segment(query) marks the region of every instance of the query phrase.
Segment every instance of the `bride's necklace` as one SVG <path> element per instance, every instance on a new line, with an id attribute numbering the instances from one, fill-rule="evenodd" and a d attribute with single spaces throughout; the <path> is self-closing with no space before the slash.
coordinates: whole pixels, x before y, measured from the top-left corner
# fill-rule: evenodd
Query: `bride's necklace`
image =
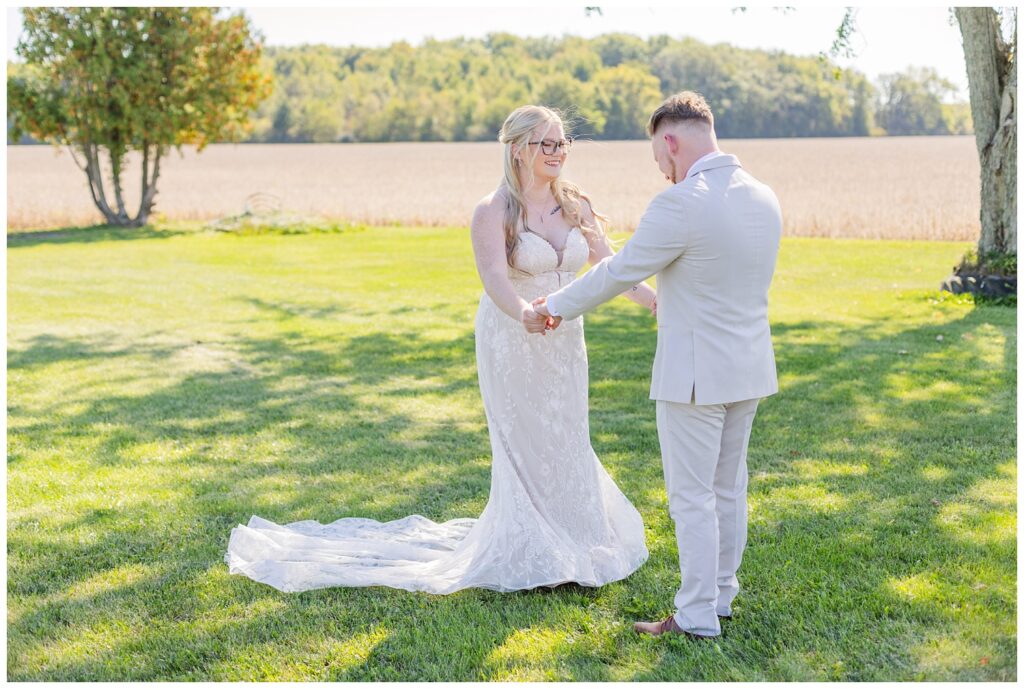
<path id="1" fill-rule="evenodd" d="M 562 205 L 558 204 L 548 213 L 541 212 L 537 215 L 543 225 L 545 221 L 545 217 L 554 215 L 556 213 L 561 210 L 561 206 Z M 531 208 L 529 202 L 527 202 L 527 209 Z"/>

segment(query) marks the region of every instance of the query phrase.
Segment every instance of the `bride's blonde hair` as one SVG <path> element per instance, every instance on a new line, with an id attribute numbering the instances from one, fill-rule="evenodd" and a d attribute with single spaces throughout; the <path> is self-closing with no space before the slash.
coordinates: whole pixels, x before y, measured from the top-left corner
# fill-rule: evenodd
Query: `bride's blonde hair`
<path id="1" fill-rule="evenodd" d="M 533 183 L 533 163 L 540 151 L 528 145 L 532 132 L 540 125 L 547 124 L 552 126 L 563 125 L 563 119 L 558 111 L 544 106 L 526 105 L 514 110 L 506 119 L 500 131 L 498 139 L 504 146 L 504 174 L 503 185 L 507 190 L 503 225 L 504 229 L 507 261 L 511 262 L 519 237 L 518 229 L 519 221 L 526 227 L 526 205 L 522 190 Z M 597 212 L 579 186 L 558 176 L 550 184 L 552 195 L 561 208 L 561 214 L 571 226 L 579 226 L 584 234 L 600 236 L 604 234 L 603 224 L 608 222 L 608 217 Z M 581 212 L 581 201 L 586 201 L 591 207 L 595 220 L 593 227 L 584 225 Z M 524 164 L 520 164 L 513 152 L 513 146 L 523 152 Z"/>

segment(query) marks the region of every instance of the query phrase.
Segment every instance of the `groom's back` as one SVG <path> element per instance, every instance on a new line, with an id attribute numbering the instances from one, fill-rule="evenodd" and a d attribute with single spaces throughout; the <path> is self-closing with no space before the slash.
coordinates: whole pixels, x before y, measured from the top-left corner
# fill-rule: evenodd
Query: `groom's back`
<path id="1" fill-rule="evenodd" d="M 687 249 L 682 258 L 687 265 L 686 275 L 698 295 L 715 300 L 728 295 L 730 299 L 722 304 L 728 313 L 730 304 L 743 308 L 744 315 L 749 316 L 749 308 L 767 304 L 767 292 L 772 279 L 780 241 L 782 225 L 779 203 L 772 190 L 737 165 L 706 170 L 686 180 L 677 189 L 682 194 L 689 234 Z"/>
<path id="2" fill-rule="evenodd" d="M 685 249 L 677 260 L 663 270 L 658 278 L 659 310 L 678 315 L 677 323 L 692 332 L 694 393 L 698 404 L 722 403 L 765 396 L 778 390 L 768 317 L 768 294 L 778 254 L 782 225 L 779 203 L 771 189 L 741 168 L 733 156 L 723 156 L 715 166 L 695 173 L 663 193 L 670 196 L 679 210 L 680 231 L 685 235 Z"/>

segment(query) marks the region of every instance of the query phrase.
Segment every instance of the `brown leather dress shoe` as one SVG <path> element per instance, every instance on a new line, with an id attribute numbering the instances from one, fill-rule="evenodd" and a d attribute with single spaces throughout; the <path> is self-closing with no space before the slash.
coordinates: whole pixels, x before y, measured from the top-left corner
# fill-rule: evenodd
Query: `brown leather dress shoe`
<path id="1" fill-rule="evenodd" d="M 636 622 L 633 627 L 635 632 L 655 636 L 659 636 L 666 633 L 682 634 L 689 638 L 696 639 L 701 639 L 712 638 L 691 633 L 680 628 L 676 622 L 673 615 L 669 615 L 666 619 L 659 622 Z"/>

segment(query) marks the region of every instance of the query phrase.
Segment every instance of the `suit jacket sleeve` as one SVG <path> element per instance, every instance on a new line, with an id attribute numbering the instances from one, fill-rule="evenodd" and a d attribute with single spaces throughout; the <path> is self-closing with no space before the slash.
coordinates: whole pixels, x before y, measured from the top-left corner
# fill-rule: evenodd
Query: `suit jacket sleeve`
<path id="1" fill-rule="evenodd" d="M 682 204 L 669 190 L 657 196 L 648 207 L 634 233 L 619 252 L 600 261 L 581 277 L 547 297 L 548 307 L 564 319 L 571 320 L 616 296 L 660 271 L 679 257 L 686 249 L 686 233 Z"/>

